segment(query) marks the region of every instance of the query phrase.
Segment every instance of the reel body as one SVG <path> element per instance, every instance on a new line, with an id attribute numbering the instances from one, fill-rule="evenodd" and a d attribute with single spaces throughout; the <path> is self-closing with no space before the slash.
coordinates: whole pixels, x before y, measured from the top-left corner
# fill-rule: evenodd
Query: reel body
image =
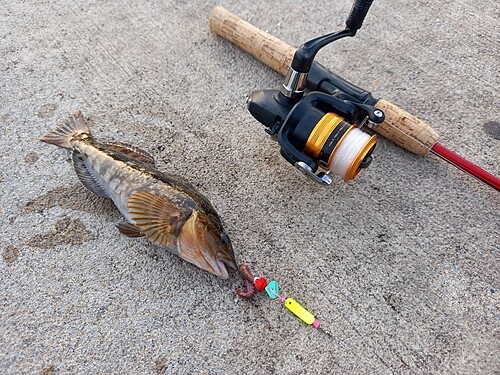
<path id="1" fill-rule="evenodd" d="M 372 153 L 376 144 L 376 136 L 367 134 L 359 129 L 364 125 L 375 126 L 384 121 L 384 113 L 374 106 L 376 100 L 368 93 L 354 86 L 338 77 L 328 80 L 319 79 L 326 69 L 314 62 L 307 85 L 313 91 L 309 91 L 298 100 L 286 97 L 280 90 L 267 90 L 252 92 L 247 101 L 247 106 L 251 114 L 260 122 L 267 127 L 266 132 L 276 137 L 281 149 L 282 156 L 289 162 L 314 180 L 326 184 L 331 184 L 330 171 L 347 181 L 354 179 L 362 169 L 368 167 L 372 160 Z"/>
<path id="2" fill-rule="evenodd" d="M 302 45 L 296 52 L 287 75 L 280 90 L 266 90 L 253 92 L 248 98 L 247 106 L 251 114 L 266 127 L 269 134 L 276 137 L 281 149 L 282 156 L 289 162 L 314 180 L 327 185 L 331 184 L 330 171 L 347 181 L 354 179 L 362 169 L 368 167 L 372 160 L 372 153 L 376 144 L 376 136 L 365 133 L 359 129 L 366 123 L 371 127 L 384 122 L 384 113 L 374 106 L 377 101 L 367 92 L 349 83 L 314 61 L 314 57 L 321 48 L 336 40 L 349 36 L 354 36 L 360 27 L 373 0 L 356 0 L 346 23 L 347 29 L 311 40 Z"/>

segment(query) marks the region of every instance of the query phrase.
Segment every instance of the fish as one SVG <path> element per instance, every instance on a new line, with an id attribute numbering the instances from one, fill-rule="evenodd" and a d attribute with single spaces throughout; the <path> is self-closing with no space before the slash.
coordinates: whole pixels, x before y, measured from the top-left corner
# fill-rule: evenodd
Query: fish
<path id="1" fill-rule="evenodd" d="M 128 237 L 142 237 L 202 269 L 226 280 L 230 273 L 238 271 L 231 242 L 215 209 L 206 197 L 196 190 L 194 186 L 181 176 L 162 172 L 156 169 L 154 158 L 147 152 L 129 144 L 116 142 L 100 142 L 93 137 L 81 111 L 77 111 L 60 126 L 41 137 L 40 141 L 71 150 L 74 169 L 78 178 L 85 188 L 95 194 L 112 200 L 125 221 L 116 225 L 119 232 Z"/>

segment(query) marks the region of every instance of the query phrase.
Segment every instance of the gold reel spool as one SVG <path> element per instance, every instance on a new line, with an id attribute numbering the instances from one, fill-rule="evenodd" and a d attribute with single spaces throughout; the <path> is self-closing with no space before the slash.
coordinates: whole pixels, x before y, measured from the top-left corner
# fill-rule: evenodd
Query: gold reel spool
<path id="1" fill-rule="evenodd" d="M 360 172 L 362 162 L 372 153 L 376 143 L 376 136 L 365 133 L 346 121 L 344 118 L 332 112 L 327 112 L 316 124 L 309 136 L 304 147 L 304 152 L 318 161 L 322 167 L 333 172 L 341 177 L 346 181 L 354 179 Z"/>

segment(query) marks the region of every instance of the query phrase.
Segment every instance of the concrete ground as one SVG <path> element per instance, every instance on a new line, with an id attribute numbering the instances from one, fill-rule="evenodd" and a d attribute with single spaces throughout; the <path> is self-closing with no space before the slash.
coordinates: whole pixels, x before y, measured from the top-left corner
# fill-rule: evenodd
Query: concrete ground
<path id="1" fill-rule="evenodd" d="M 280 157 L 278 148 L 246 110 L 245 97 L 252 90 L 277 87 L 282 77 L 208 30 L 210 9 L 219 4 L 293 45 L 342 27 L 352 1 L 156 1 L 3 1 L 0 6 L 0 224 L 0 373 L 5 374 L 125 373 L 136 374 L 387 374 L 393 373 L 490 374 L 499 372 L 499 194 L 434 157 L 418 157 L 380 139 L 373 165 L 354 182 L 323 188 L 305 179 Z M 500 9 L 497 1 L 405 1 L 376 0 L 357 38 L 341 41 L 321 51 L 317 59 L 340 75 L 428 121 L 442 135 L 442 143 L 493 173 L 500 176 L 499 88 L 500 84 Z M 285 291 L 316 314 L 332 337 L 305 326 L 287 311 L 261 294 L 249 302 L 235 297 L 238 278 L 222 281 L 146 243 L 121 236 L 113 225 L 121 219 L 111 203 L 86 192 L 77 180 L 67 152 L 37 140 L 78 108 L 88 117 L 95 137 L 130 142 L 153 153 L 161 170 L 183 174 L 208 196 L 219 212 L 232 239 L 238 261 L 251 262 L 258 271 L 278 280 Z"/>

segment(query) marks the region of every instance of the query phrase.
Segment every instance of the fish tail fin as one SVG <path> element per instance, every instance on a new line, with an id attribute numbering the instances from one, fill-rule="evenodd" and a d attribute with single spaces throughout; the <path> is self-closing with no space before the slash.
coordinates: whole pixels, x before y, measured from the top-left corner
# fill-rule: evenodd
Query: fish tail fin
<path id="1" fill-rule="evenodd" d="M 40 140 L 46 143 L 53 144 L 60 147 L 71 149 L 71 141 L 76 135 L 81 134 L 86 134 L 89 136 L 91 135 L 90 130 L 81 112 L 78 110 L 75 114 L 70 117 L 60 126 L 43 136 Z"/>

